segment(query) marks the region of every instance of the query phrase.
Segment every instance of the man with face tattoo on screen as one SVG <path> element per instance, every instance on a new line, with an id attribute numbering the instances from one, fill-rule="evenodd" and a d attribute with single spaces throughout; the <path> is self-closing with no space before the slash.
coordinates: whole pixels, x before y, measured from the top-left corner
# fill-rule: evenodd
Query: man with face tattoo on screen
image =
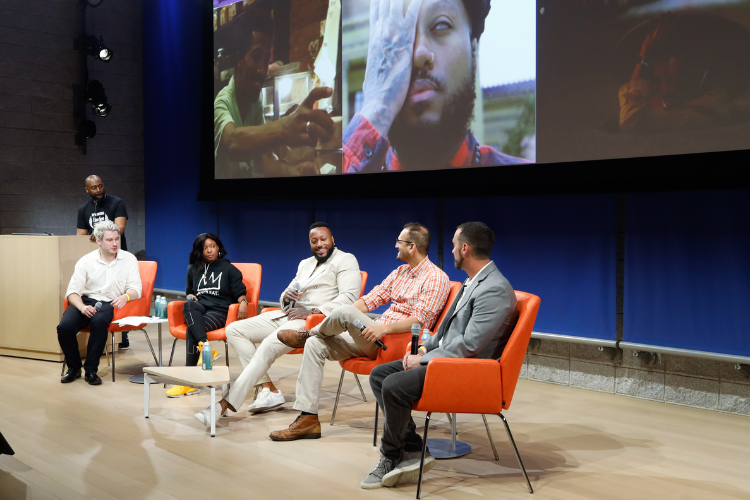
<path id="1" fill-rule="evenodd" d="M 364 102 L 361 110 L 348 125 L 343 137 L 344 173 L 433 169 L 516 164 L 528 161 L 500 153 L 491 147 L 480 145 L 469 129 L 474 106 L 478 41 L 484 29 L 485 19 L 490 9 L 490 0 L 372 0 L 370 10 L 370 36 L 363 92 Z"/>
<path id="2" fill-rule="evenodd" d="M 232 21 L 233 36 L 232 43 L 236 61 L 233 75 L 226 87 L 219 92 L 214 101 L 214 136 L 215 170 L 216 178 L 259 177 L 273 177 L 318 174 L 318 166 L 313 162 L 305 162 L 294 165 L 279 161 L 272 152 L 280 147 L 314 147 L 319 140 L 330 141 L 334 130 L 333 121 L 324 110 L 313 109 L 315 101 L 332 96 L 332 89 L 325 87 L 314 88 L 300 106 L 291 108 L 289 112 L 278 120 L 265 124 L 262 101 L 260 94 L 267 75 L 273 44 L 273 20 L 268 12 L 258 9 L 249 9 Z"/>

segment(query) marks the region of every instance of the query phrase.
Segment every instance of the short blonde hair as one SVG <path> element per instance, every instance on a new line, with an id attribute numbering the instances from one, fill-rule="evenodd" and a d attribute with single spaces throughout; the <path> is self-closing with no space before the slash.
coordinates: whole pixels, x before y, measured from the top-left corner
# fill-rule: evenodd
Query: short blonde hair
<path id="1" fill-rule="evenodd" d="M 94 226 L 93 235 L 97 240 L 102 240 L 105 231 L 116 231 L 119 235 L 119 226 L 112 221 L 107 221 L 99 222 Z"/>

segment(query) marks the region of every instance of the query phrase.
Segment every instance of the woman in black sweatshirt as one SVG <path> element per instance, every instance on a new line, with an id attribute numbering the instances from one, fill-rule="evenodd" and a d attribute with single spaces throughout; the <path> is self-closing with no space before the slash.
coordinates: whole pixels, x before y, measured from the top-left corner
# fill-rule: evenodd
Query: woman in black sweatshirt
<path id="1" fill-rule="evenodd" d="M 247 318 L 247 309 L 246 288 L 242 281 L 242 273 L 225 258 L 226 250 L 218 237 L 211 233 L 203 233 L 196 237 L 190 255 L 186 278 L 186 288 L 187 300 L 182 308 L 187 326 L 186 341 L 186 366 L 195 366 L 201 357 L 197 344 L 207 341 L 207 332 L 225 327 L 229 305 L 239 301 L 238 319 Z M 166 393 L 170 397 L 180 397 L 197 393 L 196 389 L 180 386 L 174 386 Z"/>

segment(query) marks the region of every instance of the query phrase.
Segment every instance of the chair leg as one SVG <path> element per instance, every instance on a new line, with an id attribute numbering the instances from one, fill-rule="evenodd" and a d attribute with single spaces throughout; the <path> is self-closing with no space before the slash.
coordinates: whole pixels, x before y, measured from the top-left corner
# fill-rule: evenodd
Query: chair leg
<path id="1" fill-rule="evenodd" d="M 433 412 L 428 412 L 426 416 L 422 450 L 420 464 L 418 482 L 418 487 L 416 497 L 418 499 L 420 499 L 423 474 L 423 468 L 427 445 L 427 438 L 431 413 Z"/>
<path id="2" fill-rule="evenodd" d="M 496 461 L 499 460 L 499 457 L 496 450 L 494 443 L 486 418 L 484 414 L 482 414 L 482 416 L 487 433 L 494 455 Z"/>
<path id="3" fill-rule="evenodd" d="M 168 366 L 171 366 L 172 363 L 175 350 L 177 338 L 175 338 L 173 342 L 173 346 L 172 347 L 169 361 Z M 163 387 L 166 388 L 167 383 L 164 383 Z"/>
<path id="4" fill-rule="evenodd" d="M 65 373 L 66 361 L 64 357 L 62 364 L 61 375 L 61 377 L 64 376 Z"/>
<path id="5" fill-rule="evenodd" d="M 112 364 L 111 366 L 112 378 L 113 384 L 115 381 L 115 358 L 114 354 L 115 350 L 115 336 L 113 331 L 111 336 L 112 348 Z"/>
<path id="6" fill-rule="evenodd" d="M 333 425 L 339 400 L 342 385 L 344 377 L 345 371 L 343 368 L 342 371 L 339 384 L 337 393 L 333 410 L 330 425 Z"/>
<path id="7" fill-rule="evenodd" d="M 526 481 L 529 492 L 533 494 L 533 490 L 528 477 L 527 473 L 523 464 L 518 450 L 509 427 L 507 421 L 501 413 L 497 415 L 499 415 L 502 420 L 504 424 L 510 441 L 514 449 L 515 454 L 519 465 Z"/>
<path id="8" fill-rule="evenodd" d="M 362 388 L 361 384 L 356 373 L 355 372 L 354 376 L 358 386 L 364 402 L 367 402 L 367 400 Z"/>
<path id="9" fill-rule="evenodd" d="M 156 354 L 154 350 L 148 334 L 145 329 L 141 329 L 145 336 L 150 349 L 156 365 L 158 366 L 159 364 Z"/>
<path id="10" fill-rule="evenodd" d="M 377 446 L 377 439 L 378 423 L 379 405 L 376 399 L 375 421 L 374 428 L 373 442 L 373 446 Z"/>

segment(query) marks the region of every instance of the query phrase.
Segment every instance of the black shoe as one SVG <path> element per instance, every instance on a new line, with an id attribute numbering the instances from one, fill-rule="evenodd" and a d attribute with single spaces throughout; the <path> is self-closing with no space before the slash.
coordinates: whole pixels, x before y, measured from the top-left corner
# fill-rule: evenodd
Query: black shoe
<path id="1" fill-rule="evenodd" d="M 95 373 L 86 372 L 85 376 L 85 380 L 90 384 L 88 385 L 101 385 L 102 381 L 100 377 Z"/>
<path id="2" fill-rule="evenodd" d="M 129 349 L 129 345 L 128 332 L 123 332 L 122 335 L 122 341 L 118 344 L 118 348 L 122 350 L 124 350 Z"/>
<path id="3" fill-rule="evenodd" d="M 70 368 L 62 378 L 61 376 L 61 383 L 69 383 L 81 377 L 81 370 L 80 368 L 76 369 Z"/>

